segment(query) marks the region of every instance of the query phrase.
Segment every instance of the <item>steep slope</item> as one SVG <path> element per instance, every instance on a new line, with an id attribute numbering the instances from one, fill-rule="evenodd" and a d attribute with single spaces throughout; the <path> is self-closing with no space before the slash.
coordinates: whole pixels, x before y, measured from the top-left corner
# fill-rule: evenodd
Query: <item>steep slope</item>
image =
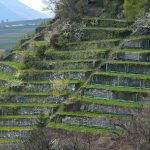
<path id="1" fill-rule="evenodd" d="M 149 36 L 130 36 L 131 32 L 128 28 L 128 22 L 124 20 L 93 18 L 87 18 L 82 19 L 86 24 L 85 35 L 80 43 L 69 43 L 66 45 L 64 50 L 52 50 L 48 48 L 48 44 L 44 39 L 40 40 L 31 40 L 26 42 L 26 50 L 17 50 L 13 52 L 11 58 L 0 63 L 1 77 L 0 75 L 1 91 L 1 100 L 0 107 L 1 119 L 0 136 L 2 141 L 3 141 L 20 137 L 26 137 L 26 133 L 32 129 L 31 126 L 35 123 L 37 114 L 42 110 L 46 115 L 50 115 L 49 127 L 70 130 L 75 130 L 83 132 L 92 132 L 104 135 L 111 135 L 115 132 L 119 132 L 123 129 L 119 128 L 119 124 L 126 123 L 130 119 L 130 115 L 134 114 L 138 111 L 139 103 L 149 99 L 150 89 L 150 79 L 149 75 L 150 71 L 150 57 L 149 53 L 150 45 Z M 36 59 L 33 49 L 46 49 L 46 52 L 41 60 Z M 23 65 L 26 61 L 32 59 L 32 66 L 29 62 L 28 67 Z M 8 89 L 4 88 L 8 81 L 10 86 L 12 80 L 10 88 Z M 19 81 L 15 80 L 22 80 L 22 84 L 17 85 Z"/>
<path id="2" fill-rule="evenodd" d="M 34 10 L 25 5 L 18 0 L 7 0 L 3 1 L 5 0 L 0 0 L 0 11 L 1 17 L 0 15 L 0 20 L 4 20 L 8 19 L 10 21 L 24 20 L 28 20 L 42 18 L 46 18 L 48 17 L 44 14 Z"/>

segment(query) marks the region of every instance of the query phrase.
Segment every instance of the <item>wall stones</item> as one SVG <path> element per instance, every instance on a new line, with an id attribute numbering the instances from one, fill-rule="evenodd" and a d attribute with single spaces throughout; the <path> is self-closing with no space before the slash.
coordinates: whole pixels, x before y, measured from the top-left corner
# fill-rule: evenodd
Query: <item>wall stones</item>
<path id="1" fill-rule="evenodd" d="M 127 122 L 127 118 L 121 119 L 122 118 L 118 119 L 120 118 L 114 118 L 102 116 L 98 117 L 86 117 L 82 116 L 84 117 L 80 116 L 82 117 L 76 116 L 62 116 L 62 123 L 75 125 L 80 126 L 96 127 L 97 128 L 109 128 L 113 129 L 117 128 L 117 125 L 115 127 L 115 124 L 120 124 Z"/>
<path id="2" fill-rule="evenodd" d="M 0 71 L 2 71 L 6 73 L 12 74 L 16 72 L 16 69 L 7 65 L 3 64 L 0 63 Z"/>
<path id="3" fill-rule="evenodd" d="M 111 100 L 116 99 L 120 100 L 135 101 L 140 101 L 145 100 L 147 96 L 146 95 L 148 94 L 144 93 L 137 92 L 123 91 L 117 91 L 101 89 L 96 89 L 96 88 L 94 89 L 83 89 L 83 96 L 87 97 L 98 98 L 108 99 Z"/>
<path id="4" fill-rule="evenodd" d="M 41 95 L 33 95 L 35 94 L 29 95 L 18 95 L 20 94 L 17 95 L 7 96 L 2 99 L 3 102 L 7 102 L 16 103 L 14 102 L 18 103 L 16 102 L 23 103 L 43 103 L 41 104 L 48 103 L 61 103 L 65 101 L 66 97 L 64 94 L 64 96 L 60 95 L 43 95 L 45 94 Z"/>

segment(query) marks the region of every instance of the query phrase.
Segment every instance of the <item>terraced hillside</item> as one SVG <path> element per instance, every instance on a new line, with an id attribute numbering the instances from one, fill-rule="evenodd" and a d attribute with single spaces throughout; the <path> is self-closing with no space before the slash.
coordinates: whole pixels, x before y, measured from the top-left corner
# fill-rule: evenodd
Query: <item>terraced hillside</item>
<path id="1" fill-rule="evenodd" d="M 0 112 L 1 116 L 0 121 L 0 140 L 3 144 L 8 141 L 13 141 L 18 138 L 27 138 L 27 132 L 31 130 L 36 121 L 36 116 L 42 111 L 50 117 L 48 127 L 70 130 L 77 130 L 83 132 L 91 132 L 109 135 L 115 132 L 121 132 L 120 124 L 125 124 L 130 119 L 130 115 L 134 114 L 138 111 L 139 103 L 143 101 L 149 100 L 150 96 L 150 40 L 150 36 L 132 36 L 129 28 L 128 27 L 130 23 L 123 20 L 92 18 L 85 18 L 83 19 L 86 24 L 85 33 L 81 42 L 75 43 L 68 43 L 63 50 L 52 50 L 48 48 L 48 44 L 44 38 L 39 40 L 29 40 L 26 49 L 13 51 L 11 56 L 6 60 L 0 63 L 0 88 L 1 95 Z M 47 49 L 42 59 L 34 59 L 35 54 L 32 50 L 34 47 Z M 31 56 L 32 64 L 28 63 L 28 66 L 24 65 Z"/>

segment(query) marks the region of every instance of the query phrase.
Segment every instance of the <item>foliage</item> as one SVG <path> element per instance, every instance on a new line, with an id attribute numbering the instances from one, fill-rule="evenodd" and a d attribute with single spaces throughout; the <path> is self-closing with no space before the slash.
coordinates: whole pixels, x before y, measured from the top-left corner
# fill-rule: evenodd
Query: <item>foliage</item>
<path id="1" fill-rule="evenodd" d="M 68 39 L 70 40 L 68 41 L 78 41 L 79 40 L 80 41 L 83 36 L 83 30 L 86 26 L 83 22 L 79 23 L 81 22 L 71 22 L 67 21 L 69 22 L 65 22 L 62 30 L 63 35 Z"/>
<path id="2" fill-rule="evenodd" d="M 25 69 L 31 68 L 33 65 L 34 61 L 38 61 L 39 59 L 35 54 L 30 52 L 31 51 L 27 51 L 24 55 L 24 56 L 23 60 L 24 58 Z"/>
<path id="3" fill-rule="evenodd" d="M 35 53 L 35 56 L 41 59 L 45 58 L 44 57 L 44 54 L 46 50 L 48 45 L 46 41 L 42 41 L 34 42 L 36 41 L 32 42 L 31 41 L 31 46 L 33 49 Z"/>
<path id="4" fill-rule="evenodd" d="M 132 26 L 133 33 L 136 34 L 149 34 L 150 32 L 150 12 L 146 13 L 142 13 L 142 14 L 135 22 Z"/>
<path id="5" fill-rule="evenodd" d="M 50 84 L 52 84 L 52 89 L 55 91 L 59 92 L 66 91 L 69 83 L 69 81 L 64 79 L 56 79 L 51 81 L 50 79 Z"/>
<path id="6" fill-rule="evenodd" d="M 135 20 L 136 18 L 139 14 L 142 8 L 143 8 L 146 1 L 144 0 L 137 0 L 139 1 L 135 0 L 125 0 L 124 5 L 125 14 L 128 20 L 131 21 Z"/>
<path id="7" fill-rule="evenodd" d="M 46 115 L 45 117 L 44 111 L 43 113 L 42 110 L 37 118 L 35 126 L 40 129 L 41 129 L 47 126 L 48 122 L 48 118 L 49 119 Z"/>
<path id="8" fill-rule="evenodd" d="M 68 39 L 60 33 L 54 33 L 51 37 L 50 42 L 50 46 L 56 49 L 60 49 L 64 47 L 67 42 L 68 44 Z"/>
<path id="9" fill-rule="evenodd" d="M 42 27 L 46 27 L 50 24 L 52 20 L 47 19 L 46 21 L 46 19 L 42 21 L 39 26 Z"/>
<path id="10" fill-rule="evenodd" d="M 7 89 L 11 89 L 18 88 L 23 85 L 23 82 L 22 81 L 17 79 L 12 79 L 14 80 L 9 80 L 6 85 L 5 85 Z"/>

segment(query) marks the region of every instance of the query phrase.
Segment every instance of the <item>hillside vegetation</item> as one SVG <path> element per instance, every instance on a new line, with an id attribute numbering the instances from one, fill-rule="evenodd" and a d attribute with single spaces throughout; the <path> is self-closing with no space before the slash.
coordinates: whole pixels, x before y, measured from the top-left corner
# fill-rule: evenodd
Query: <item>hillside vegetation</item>
<path id="1" fill-rule="evenodd" d="M 56 2 L 56 17 L 44 27 L 38 27 L 31 38 L 24 38 L 9 55 L 0 61 L 0 91 L 1 95 L 0 110 L 1 117 L 0 130 L 0 140 L 2 149 L 6 147 L 10 149 L 19 141 L 23 139 L 31 139 L 25 141 L 20 145 L 26 150 L 30 149 L 41 150 L 59 149 L 72 150 L 99 150 L 100 147 L 105 150 L 113 149 L 120 150 L 137 150 L 149 145 L 149 121 L 147 121 L 145 114 L 149 114 L 150 84 L 150 17 L 148 7 L 149 1 L 138 1 L 133 9 L 134 0 L 128 1 L 112 0 L 111 2 L 107 0 L 103 1 L 93 0 L 86 1 L 74 0 L 66 0 L 54 1 L 48 0 L 48 10 L 49 6 L 52 2 Z M 35 132 L 30 132 L 34 126 Z M 147 22 L 147 26 L 143 25 L 143 22 Z M 140 121 L 142 114 L 142 126 Z M 147 108 L 140 106 L 145 106 L 146 103 Z"/>

